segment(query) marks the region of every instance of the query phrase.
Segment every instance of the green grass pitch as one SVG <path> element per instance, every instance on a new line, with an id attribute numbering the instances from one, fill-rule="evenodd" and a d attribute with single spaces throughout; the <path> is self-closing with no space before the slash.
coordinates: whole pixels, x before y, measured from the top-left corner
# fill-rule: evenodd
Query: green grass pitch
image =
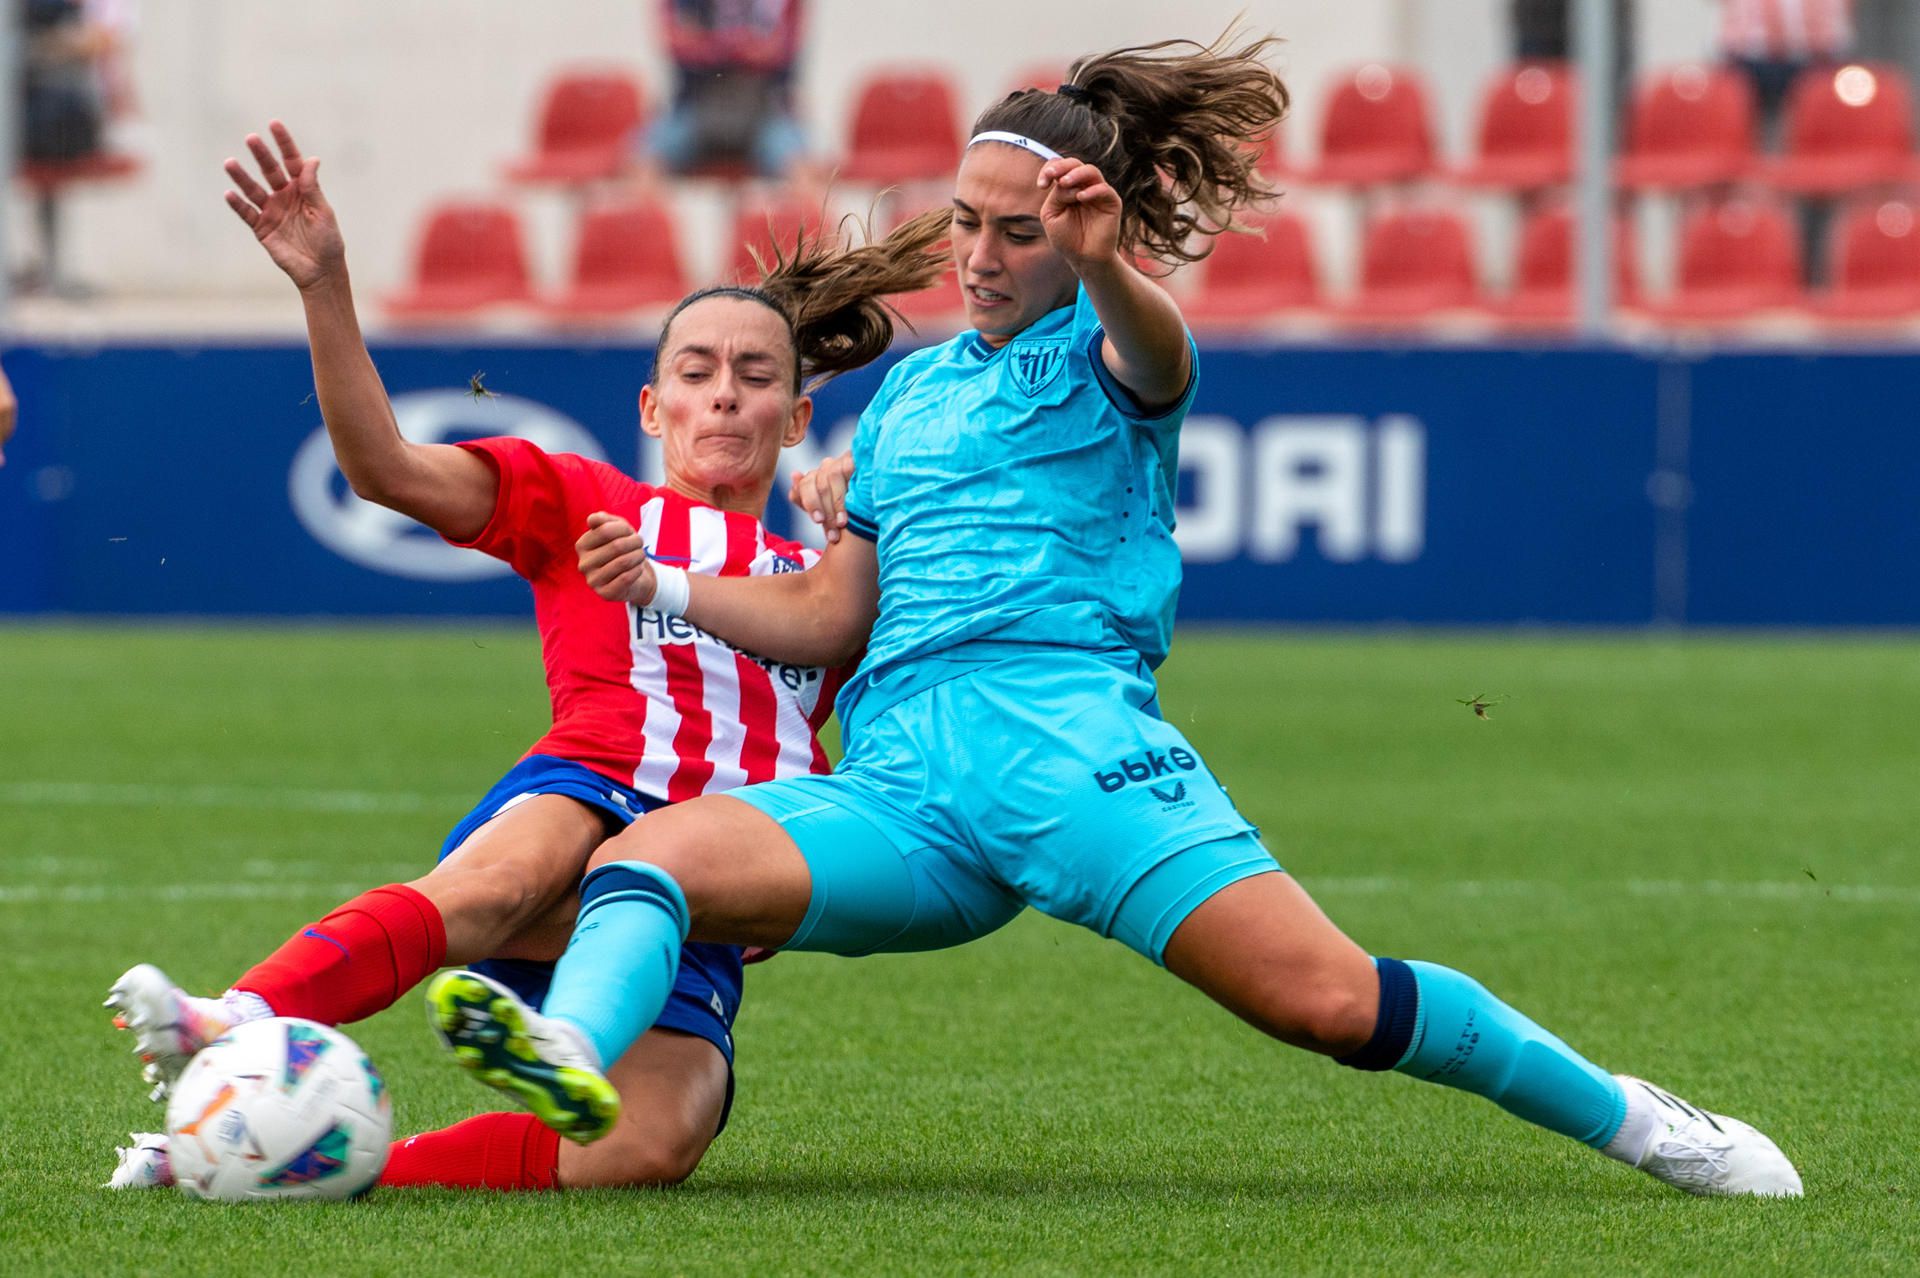
<path id="1" fill-rule="evenodd" d="M 1920 650 L 1916 640 L 1185 634 L 1164 676 L 1164 701 L 1286 864 L 1363 946 L 1467 969 L 1608 1067 L 1642 1074 L 1768 1130 L 1801 1166 L 1809 1196 L 1799 1203 L 1690 1200 L 1465 1096 L 1394 1076 L 1362 1076 L 1270 1043 L 1118 946 L 1031 914 L 988 940 L 947 954 L 858 960 L 789 955 L 750 973 L 734 1120 L 694 1179 L 678 1191 L 534 1196 L 382 1191 L 357 1204 L 231 1208 L 101 1189 L 117 1138 L 160 1121 L 99 1001 L 112 977 L 141 959 L 209 992 L 348 893 L 421 872 L 445 832 L 546 723 L 532 628 L 0 628 L 0 1273 L 412 1274 L 1889 1273 L 1920 1269 L 1916 962 L 1920 955 Z M 415 997 L 352 1030 L 387 1072 L 401 1132 L 446 1124 L 494 1102 L 439 1055 Z M 1505 696 L 1482 722 L 1456 698 Z"/>

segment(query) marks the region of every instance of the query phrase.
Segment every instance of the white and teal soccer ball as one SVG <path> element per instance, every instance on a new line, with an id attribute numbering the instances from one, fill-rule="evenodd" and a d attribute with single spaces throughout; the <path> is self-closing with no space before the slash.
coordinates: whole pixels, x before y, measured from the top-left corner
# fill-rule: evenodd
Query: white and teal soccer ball
<path id="1" fill-rule="evenodd" d="M 175 1182 L 189 1196 L 227 1202 L 267 1199 L 346 1199 L 371 1187 L 386 1162 L 391 1134 L 391 1103 L 382 1079 L 366 1054 L 338 1029 L 291 1017 L 244 1022 L 196 1054 L 173 1087 L 167 1110 L 168 1151 Z"/>

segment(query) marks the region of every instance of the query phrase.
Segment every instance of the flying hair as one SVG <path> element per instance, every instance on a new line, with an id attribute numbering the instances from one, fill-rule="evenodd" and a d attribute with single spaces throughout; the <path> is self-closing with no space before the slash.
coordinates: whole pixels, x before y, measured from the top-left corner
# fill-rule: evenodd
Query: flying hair
<path id="1" fill-rule="evenodd" d="M 1246 36 L 1233 26 L 1208 45 L 1176 39 L 1080 58 L 1073 63 L 1059 92 L 1022 88 L 979 115 L 971 134 L 1006 130 L 1098 167 L 1122 200 L 1121 251 L 1172 265 L 1199 260 L 1211 251 L 1212 237 L 1233 228 L 1236 213 L 1271 201 L 1279 195 L 1255 171 L 1260 149 L 1289 108 L 1289 92 L 1266 61 L 1278 38 Z"/>
<path id="2" fill-rule="evenodd" d="M 885 352 L 894 339 L 897 313 L 884 299 L 891 295 L 919 291 L 935 284 L 951 262 L 946 247 L 951 209 L 936 209 L 910 219 L 879 240 L 853 245 L 848 228 L 858 220 L 848 216 L 832 233 L 798 232 L 790 249 L 775 243 L 771 263 L 755 248 L 752 257 L 763 278 L 757 285 L 718 285 L 688 294 L 666 318 L 656 349 L 653 378 L 657 380 L 660 352 L 667 348 L 672 320 L 689 306 L 708 297 L 725 296 L 755 301 L 772 309 L 786 321 L 796 353 L 793 391 L 810 393 L 835 376 L 867 364 Z"/>

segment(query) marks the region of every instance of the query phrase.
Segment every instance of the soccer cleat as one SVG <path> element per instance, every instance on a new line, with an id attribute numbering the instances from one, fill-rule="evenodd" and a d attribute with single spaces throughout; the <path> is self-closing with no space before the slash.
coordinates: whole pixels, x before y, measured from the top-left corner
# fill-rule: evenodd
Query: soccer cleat
<path id="1" fill-rule="evenodd" d="M 1799 1174 L 1771 1139 L 1744 1122 L 1698 1108 L 1656 1086 L 1627 1075 L 1614 1076 L 1627 1095 L 1628 1111 L 1620 1131 L 1602 1151 L 1682 1191 L 1701 1196 L 1737 1196 L 1800 1197 L 1804 1192 Z"/>
<path id="2" fill-rule="evenodd" d="M 565 1022 L 540 1015 L 500 983 L 471 971 L 448 971 L 433 978 L 426 993 L 431 1024 L 462 1066 L 488 1085 L 508 1093 L 550 1128 L 579 1143 L 589 1143 L 608 1134 L 619 1115 L 619 1098 L 578 1031 Z"/>
<path id="3" fill-rule="evenodd" d="M 125 1148 L 115 1147 L 118 1163 L 109 1181 L 102 1187 L 114 1189 L 140 1189 L 169 1187 L 175 1183 L 171 1167 L 165 1133 L 131 1133 L 132 1146 Z"/>
<path id="4" fill-rule="evenodd" d="M 128 970 L 114 983 L 103 1005 L 115 1011 L 114 1024 L 135 1034 L 134 1050 L 144 1063 L 143 1076 L 152 1085 L 151 1100 L 163 1100 L 190 1059 L 207 1044 L 230 1028 L 234 1018 L 221 999 L 187 996 L 156 967 L 142 963 Z"/>

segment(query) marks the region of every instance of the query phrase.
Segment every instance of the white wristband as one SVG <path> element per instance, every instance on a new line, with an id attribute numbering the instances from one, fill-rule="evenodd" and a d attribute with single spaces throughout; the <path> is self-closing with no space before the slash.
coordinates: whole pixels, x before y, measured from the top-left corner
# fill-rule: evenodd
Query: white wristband
<path id="1" fill-rule="evenodd" d="M 665 616 L 679 617 L 684 615 L 690 599 L 689 574 L 683 570 L 656 562 L 653 567 L 656 579 L 656 587 L 650 607 Z"/>

